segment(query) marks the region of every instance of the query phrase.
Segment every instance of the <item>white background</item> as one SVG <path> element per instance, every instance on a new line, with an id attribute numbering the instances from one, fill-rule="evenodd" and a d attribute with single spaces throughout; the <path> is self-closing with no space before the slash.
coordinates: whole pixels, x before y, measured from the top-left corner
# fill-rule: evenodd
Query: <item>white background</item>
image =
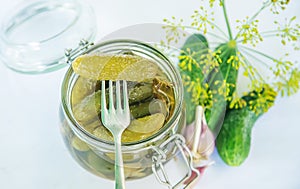
<path id="1" fill-rule="evenodd" d="M 42 75 L 24 75 L 13 72 L 0 63 L 0 183 L 0 189 L 80 189 L 84 188 L 88 189 L 113 188 L 113 182 L 99 178 L 82 169 L 71 157 L 63 143 L 58 126 L 58 110 L 60 103 L 60 85 L 66 69 Z M 300 93 L 289 98 L 278 99 L 275 106 L 257 122 L 254 130 L 250 156 L 243 165 L 237 168 L 226 167 L 215 155 L 216 164 L 208 169 L 196 188 L 211 189 L 240 189 L 264 189 L 268 188 L 279 189 L 300 189 L 299 171 L 300 165 L 300 136 L 299 114 L 300 110 Z M 98 39 L 115 30 L 129 25 L 149 22 L 161 23 L 163 18 L 170 18 L 172 15 L 188 19 L 194 10 L 201 5 L 201 1 L 189 0 L 153 0 L 149 1 L 143 0 L 88 0 L 93 6 L 97 15 L 99 29 Z M 228 0 L 229 13 L 232 17 L 241 18 L 256 9 L 261 1 L 233 0 Z M 154 176 L 141 180 L 127 183 L 128 188 L 164 188 L 155 182 Z M 0 20 L 5 17 L 5 12 L 21 1 L 19 0 L 1 0 L 0 13 Z M 300 2 L 293 0 L 288 15 L 299 15 Z M 264 48 L 274 53 L 281 50 L 270 44 Z M 271 20 L 272 14 L 266 16 L 264 20 Z M 217 19 L 222 21 L 219 13 L 216 13 Z M 267 25 L 273 22 L 269 21 Z"/>

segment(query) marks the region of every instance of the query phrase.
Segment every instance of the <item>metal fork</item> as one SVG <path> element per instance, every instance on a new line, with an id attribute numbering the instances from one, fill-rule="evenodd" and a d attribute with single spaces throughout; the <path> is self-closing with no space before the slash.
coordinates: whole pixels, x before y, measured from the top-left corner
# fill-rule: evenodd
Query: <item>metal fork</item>
<path id="1" fill-rule="evenodd" d="M 101 119 L 103 124 L 112 134 L 114 139 L 115 147 L 115 189 L 125 189 L 125 180 L 123 162 L 121 147 L 121 136 L 124 130 L 129 126 L 130 122 L 130 114 L 128 98 L 127 89 L 127 85 L 126 81 L 123 81 L 123 107 L 122 107 L 120 87 L 120 81 L 116 81 L 115 102 L 114 100 L 114 96 L 113 83 L 110 79 L 109 84 L 109 100 L 108 104 L 109 108 L 107 109 L 106 101 L 105 88 L 105 81 L 102 81 L 101 104 Z M 116 105 L 115 109 L 114 101 Z"/>

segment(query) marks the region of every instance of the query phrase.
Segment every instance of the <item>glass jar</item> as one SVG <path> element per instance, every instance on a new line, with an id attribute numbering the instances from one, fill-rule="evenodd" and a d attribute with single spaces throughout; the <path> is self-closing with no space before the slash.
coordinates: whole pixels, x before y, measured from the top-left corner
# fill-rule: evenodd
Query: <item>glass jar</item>
<path id="1" fill-rule="evenodd" d="M 15 71 L 28 74 L 36 74 L 54 71 L 65 66 L 65 58 L 63 53 L 66 47 L 71 48 L 75 48 L 78 46 L 78 42 L 83 38 L 91 41 L 95 39 L 96 31 L 96 21 L 93 9 L 85 2 L 78 0 L 32 0 L 28 1 L 23 1 L 18 6 L 6 13 L 5 19 L 0 22 L 0 59 L 6 66 Z"/>
<path id="2" fill-rule="evenodd" d="M 156 62 L 165 73 L 174 86 L 175 104 L 175 110 L 172 116 L 160 131 L 146 139 L 130 143 L 124 143 L 122 148 L 126 180 L 141 178 L 154 173 L 159 182 L 166 185 L 170 188 L 186 182 L 194 171 L 199 177 L 199 172 L 192 165 L 192 156 L 185 144 L 185 138 L 181 135 L 185 130 L 185 110 L 183 102 L 183 93 L 182 82 L 179 74 L 170 61 L 160 52 L 148 45 L 135 41 L 123 40 L 106 42 L 95 45 L 90 48 L 90 43 L 84 40 L 81 40 L 79 47 L 77 43 L 80 39 L 85 39 L 89 41 L 93 41 L 96 33 L 96 25 L 95 16 L 90 6 L 79 0 L 60 0 L 46 1 L 34 0 L 24 2 L 17 8 L 11 11 L 2 22 L 0 28 L 0 59 L 4 62 L 6 66 L 15 71 L 28 74 L 35 74 L 53 71 L 65 66 L 78 56 L 84 53 L 98 53 L 96 52 L 115 54 L 131 52 Z M 104 178 L 110 179 L 114 179 L 114 144 L 94 137 L 82 128 L 75 119 L 72 111 L 71 102 L 71 93 L 75 83 L 79 77 L 73 71 L 71 66 L 65 75 L 62 85 L 60 114 L 61 130 L 65 143 L 73 157 L 82 167 L 95 174 Z M 188 168 L 186 176 L 174 185 L 171 185 L 164 171 L 164 164 L 180 153 Z M 73 48 L 66 51 L 65 57 L 62 53 L 66 46 Z M 159 174 L 160 170 L 164 174 Z"/>
<path id="3" fill-rule="evenodd" d="M 164 71 L 168 78 L 174 86 L 175 104 L 175 109 L 173 115 L 165 125 L 155 134 L 147 138 L 137 142 L 123 143 L 122 150 L 124 163 L 124 167 L 126 180 L 138 179 L 150 175 L 154 170 L 155 174 L 159 168 L 163 168 L 163 164 L 173 158 L 178 151 L 184 153 L 186 149 L 184 143 L 184 139 L 181 134 L 183 134 L 185 127 L 185 109 L 183 103 L 183 85 L 179 73 L 169 60 L 161 53 L 152 47 L 146 44 L 140 42 L 128 40 L 119 40 L 97 44 L 84 52 L 88 54 L 99 53 L 119 54 L 129 52 L 156 62 L 159 67 Z M 107 179 L 114 179 L 114 144 L 95 137 L 81 127 L 76 121 L 72 112 L 71 105 L 71 94 L 74 84 L 78 78 L 78 75 L 74 73 L 70 66 L 66 74 L 62 84 L 61 99 L 62 106 L 60 112 L 61 130 L 65 143 L 73 157 L 82 167 L 94 174 Z M 190 167 L 189 159 L 185 159 L 189 167 Z M 76 58 L 68 56 L 70 60 Z"/>

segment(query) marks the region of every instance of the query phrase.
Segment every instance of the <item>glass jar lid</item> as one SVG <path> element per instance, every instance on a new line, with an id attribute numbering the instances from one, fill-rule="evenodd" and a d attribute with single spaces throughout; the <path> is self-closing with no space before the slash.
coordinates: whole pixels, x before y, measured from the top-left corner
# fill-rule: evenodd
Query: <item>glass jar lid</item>
<path id="1" fill-rule="evenodd" d="M 91 7 L 84 3 L 76 0 L 38 0 L 34 1 L 26 1 L 12 11 L 6 17 L 2 22 L 0 30 L 0 59 L 10 68 L 18 72 L 31 74 L 48 72 L 56 70 L 66 65 L 65 60 L 64 52 L 66 48 L 76 48 L 78 45 L 78 40 L 85 39 L 89 41 L 93 41 L 96 33 L 96 22 L 95 15 Z"/>

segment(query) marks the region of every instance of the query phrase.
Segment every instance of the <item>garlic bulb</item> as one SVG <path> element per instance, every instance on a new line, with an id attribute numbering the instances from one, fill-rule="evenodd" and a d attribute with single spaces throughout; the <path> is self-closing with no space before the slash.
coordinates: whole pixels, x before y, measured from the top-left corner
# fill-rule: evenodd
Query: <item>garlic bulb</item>
<path id="1" fill-rule="evenodd" d="M 187 126 L 185 133 L 187 144 L 191 150 L 193 155 L 194 161 L 207 160 L 212 153 L 213 153 L 215 145 L 215 137 L 212 132 L 208 127 L 204 113 L 205 109 L 201 106 L 197 106 L 196 108 L 195 117 L 195 121 L 191 124 Z"/>

